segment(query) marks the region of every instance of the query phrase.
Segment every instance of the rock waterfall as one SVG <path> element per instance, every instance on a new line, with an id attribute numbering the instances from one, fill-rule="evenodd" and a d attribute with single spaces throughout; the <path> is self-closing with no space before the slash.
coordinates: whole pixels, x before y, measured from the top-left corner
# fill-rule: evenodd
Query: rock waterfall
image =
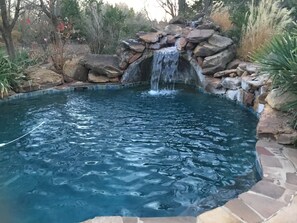
<path id="1" fill-rule="evenodd" d="M 152 66 L 151 81 L 151 90 L 155 91 L 159 91 L 160 85 L 161 84 L 165 84 L 167 88 L 172 89 L 174 89 L 174 85 L 176 80 L 177 73 L 177 69 L 179 58 L 179 53 L 176 47 L 167 47 L 169 48 L 165 48 L 155 51 L 154 53 Z"/>

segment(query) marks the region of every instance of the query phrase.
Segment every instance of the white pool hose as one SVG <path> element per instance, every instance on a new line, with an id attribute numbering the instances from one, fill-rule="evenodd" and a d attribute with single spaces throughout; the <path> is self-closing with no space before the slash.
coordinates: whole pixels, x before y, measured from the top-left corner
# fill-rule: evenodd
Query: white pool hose
<path id="1" fill-rule="evenodd" d="M 33 129 L 27 133 L 13 140 L 6 143 L 0 143 L 0 147 L 3 147 L 10 144 L 15 142 L 25 137 L 33 132 L 44 124 L 45 123 L 44 121 L 42 122 L 37 126 Z"/>

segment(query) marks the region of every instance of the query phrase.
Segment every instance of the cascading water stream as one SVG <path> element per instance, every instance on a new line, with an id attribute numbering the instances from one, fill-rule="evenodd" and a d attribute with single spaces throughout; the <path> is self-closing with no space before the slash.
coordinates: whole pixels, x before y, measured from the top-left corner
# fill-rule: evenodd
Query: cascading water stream
<path id="1" fill-rule="evenodd" d="M 175 46 L 174 47 L 170 47 L 155 51 L 154 54 L 153 60 L 153 64 L 151 78 L 151 91 L 156 91 L 157 93 L 160 89 L 159 88 L 160 83 L 169 84 L 170 84 L 172 90 L 173 88 L 174 90 L 174 84 L 176 80 L 177 73 L 177 69 L 179 57 L 179 53 Z"/>

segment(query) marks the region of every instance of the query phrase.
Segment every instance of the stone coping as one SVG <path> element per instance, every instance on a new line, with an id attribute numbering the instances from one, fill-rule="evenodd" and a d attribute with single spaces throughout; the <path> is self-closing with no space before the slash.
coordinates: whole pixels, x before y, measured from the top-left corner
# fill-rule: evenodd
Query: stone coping
<path id="1" fill-rule="evenodd" d="M 248 191 L 239 195 L 238 197 L 227 202 L 225 205 L 203 213 L 196 217 L 175 217 L 153 218 L 135 218 L 115 216 L 111 217 L 98 217 L 85 221 L 85 223 L 258 223 L 262 222 L 269 223 L 297 223 L 297 149 L 290 147 L 278 144 L 275 139 L 267 138 L 265 134 L 259 134 L 259 126 L 265 126 L 270 128 L 278 128 L 273 124 L 277 122 L 278 117 L 272 116 L 268 118 L 264 115 L 260 117 L 257 132 L 259 137 L 256 146 L 256 153 L 262 172 L 262 179 Z M 123 84 L 109 84 L 99 85 L 77 83 L 38 91 L 13 95 L 1 101 L 0 102 L 10 101 L 15 99 L 26 98 L 42 95 L 76 91 L 91 90 L 113 90 L 143 85 L 146 83 Z M 270 106 L 266 105 L 264 111 L 271 110 Z"/>

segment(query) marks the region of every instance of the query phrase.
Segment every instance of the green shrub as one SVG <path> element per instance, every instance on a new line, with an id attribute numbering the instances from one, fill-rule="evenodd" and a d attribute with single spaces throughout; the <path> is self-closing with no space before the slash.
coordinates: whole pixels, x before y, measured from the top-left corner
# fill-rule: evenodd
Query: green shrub
<path id="1" fill-rule="evenodd" d="M 12 62 L 9 58 L 4 52 L 0 50 L 0 96 L 2 99 L 6 93 L 7 95 L 9 91 L 13 86 L 17 85 L 20 79 L 24 78 L 23 73 L 24 69 L 25 69 L 29 66 L 37 63 L 37 61 L 30 59 L 26 51 L 21 51 L 17 53 L 16 58 Z"/>
<path id="2" fill-rule="evenodd" d="M 16 84 L 18 79 L 19 79 L 18 68 L 16 64 L 11 61 L 10 60 L 8 56 L 6 56 L 2 51 L 0 54 L 0 96 L 2 99 L 4 95 L 7 94 L 10 89 L 11 89 L 12 85 Z"/>

